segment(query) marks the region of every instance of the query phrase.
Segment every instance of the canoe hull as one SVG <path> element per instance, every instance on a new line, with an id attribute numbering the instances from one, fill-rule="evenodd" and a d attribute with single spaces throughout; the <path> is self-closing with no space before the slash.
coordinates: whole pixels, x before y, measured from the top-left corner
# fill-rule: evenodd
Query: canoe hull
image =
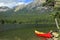
<path id="1" fill-rule="evenodd" d="M 35 29 L 35 34 L 39 37 L 50 38 L 52 37 L 50 33 L 46 33 L 37 31 Z"/>

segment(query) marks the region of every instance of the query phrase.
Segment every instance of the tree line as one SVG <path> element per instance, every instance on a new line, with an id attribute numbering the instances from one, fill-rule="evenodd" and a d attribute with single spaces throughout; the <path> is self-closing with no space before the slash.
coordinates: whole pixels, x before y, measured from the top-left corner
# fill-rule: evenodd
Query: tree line
<path id="1" fill-rule="evenodd" d="M 22 24 L 22 22 L 17 22 L 16 20 L 10 21 L 12 20 L 7 20 L 1 19 L 0 22 L 0 24 Z"/>

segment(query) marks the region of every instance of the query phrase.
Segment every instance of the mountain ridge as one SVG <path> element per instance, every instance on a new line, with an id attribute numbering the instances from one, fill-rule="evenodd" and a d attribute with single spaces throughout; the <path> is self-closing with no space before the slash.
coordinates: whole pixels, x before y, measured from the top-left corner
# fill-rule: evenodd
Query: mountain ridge
<path id="1" fill-rule="evenodd" d="M 10 8 L 6 6 L 0 6 L 0 12 L 4 12 L 9 10 Z"/>

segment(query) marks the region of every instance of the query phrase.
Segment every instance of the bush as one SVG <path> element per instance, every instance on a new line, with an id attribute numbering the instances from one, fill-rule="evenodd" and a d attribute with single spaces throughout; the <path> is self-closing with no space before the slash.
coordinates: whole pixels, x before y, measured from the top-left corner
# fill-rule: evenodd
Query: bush
<path id="1" fill-rule="evenodd" d="M 54 6 L 55 2 L 54 0 L 46 0 L 46 3 L 43 3 L 43 6 Z"/>
<path id="2" fill-rule="evenodd" d="M 53 8 L 57 11 L 60 11 L 60 7 L 55 7 Z"/>
<path id="3" fill-rule="evenodd" d="M 3 23 L 4 25 L 5 21 L 3 19 L 1 21 L 0 19 L 2 25 Z"/>

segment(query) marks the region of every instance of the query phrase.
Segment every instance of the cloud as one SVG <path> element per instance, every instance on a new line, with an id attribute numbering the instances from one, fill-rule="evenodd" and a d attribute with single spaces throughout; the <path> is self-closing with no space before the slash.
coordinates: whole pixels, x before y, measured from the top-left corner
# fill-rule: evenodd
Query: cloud
<path id="1" fill-rule="evenodd" d="M 13 2 L 17 0 L 15 0 L 0 0 L 0 2 Z"/>
<path id="2" fill-rule="evenodd" d="M 30 0 L 0 0 L 0 6 L 7 6 L 11 8 L 18 5 L 25 4 L 27 5 L 28 4 L 32 1 Z"/>
<path id="3" fill-rule="evenodd" d="M 0 6 L 6 6 L 11 8 L 12 7 L 16 5 L 16 3 L 15 2 L 11 3 L 6 3 L 2 2 L 1 4 L 0 2 Z"/>
<path id="4" fill-rule="evenodd" d="M 2 2 L 1 4 L 0 2 L 0 8 L 2 6 L 6 6 L 11 8 L 15 6 L 24 4 L 27 5 L 27 3 L 21 2 L 15 3 L 17 2 L 7 3 Z"/>

